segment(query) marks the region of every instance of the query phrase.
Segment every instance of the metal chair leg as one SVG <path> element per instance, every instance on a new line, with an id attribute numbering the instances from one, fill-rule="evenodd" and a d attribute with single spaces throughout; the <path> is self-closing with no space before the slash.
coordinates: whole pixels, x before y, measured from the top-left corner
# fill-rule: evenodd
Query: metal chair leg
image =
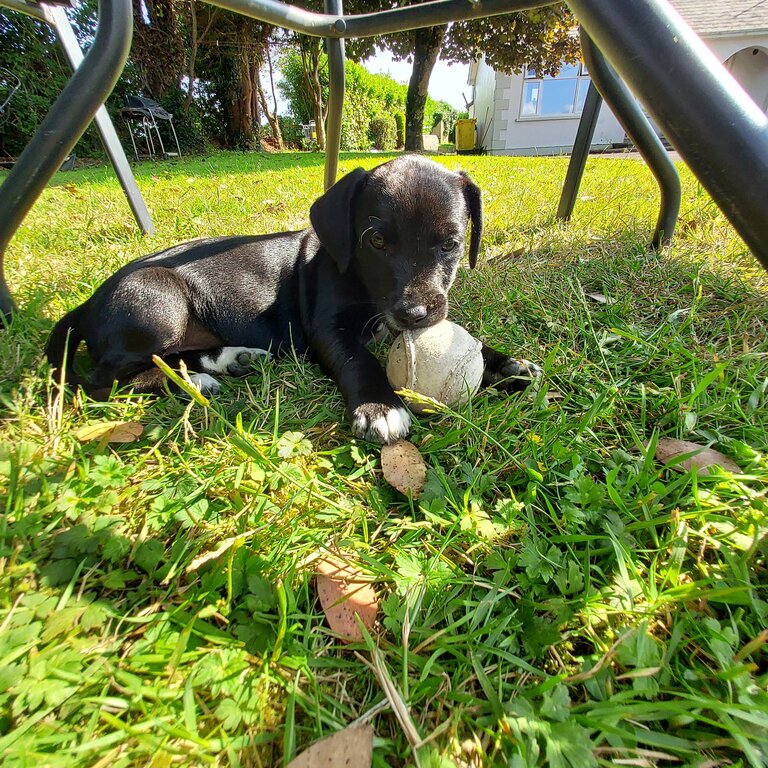
<path id="1" fill-rule="evenodd" d="M 595 86 L 594 82 L 590 82 L 578 128 L 557 212 L 556 218 L 568 221 L 571 217 L 585 167 L 602 102 L 602 97 Z"/>
<path id="2" fill-rule="evenodd" d="M 666 0 L 566 0 L 589 36 L 645 107 L 762 264 L 768 270 L 768 196 L 763 191 L 768 188 L 768 119 Z"/>
<path id="3" fill-rule="evenodd" d="M 94 119 L 105 149 L 110 159 L 136 221 L 144 234 L 154 235 L 155 229 L 150 214 L 136 182 L 112 121 L 103 103 L 96 112 Z M 77 69 L 83 59 L 82 51 L 63 7 L 47 6 L 45 14 L 49 15 L 60 42 L 73 70 Z"/>
<path id="4" fill-rule="evenodd" d="M 651 243 L 653 250 L 671 241 L 676 224 L 681 202 L 681 187 L 678 173 L 666 150 L 647 117 L 640 108 L 632 94 L 584 31 L 581 35 L 582 49 L 592 80 L 654 174 L 660 189 L 660 210 Z"/>
<path id="5" fill-rule="evenodd" d="M 341 128 L 345 87 L 345 47 L 343 39 L 337 38 L 326 38 L 326 42 L 329 65 L 329 93 L 326 130 L 324 189 L 328 189 L 335 183 L 337 172 L 341 138 Z M 325 12 L 329 14 L 343 14 L 342 0 L 325 0 Z"/>
<path id="6" fill-rule="evenodd" d="M 49 180 L 60 166 L 87 127 L 98 108 L 108 96 L 122 71 L 129 52 L 132 35 L 132 8 L 130 0 L 99 0 L 99 19 L 93 43 L 81 65 L 75 72 L 35 134 L 13 167 L 0 190 L 4 202 L 0 207 L 0 312 L 8 316 L 16 307 L 3 275 L 2 263 L 3 256 L 16 230 Z"/>

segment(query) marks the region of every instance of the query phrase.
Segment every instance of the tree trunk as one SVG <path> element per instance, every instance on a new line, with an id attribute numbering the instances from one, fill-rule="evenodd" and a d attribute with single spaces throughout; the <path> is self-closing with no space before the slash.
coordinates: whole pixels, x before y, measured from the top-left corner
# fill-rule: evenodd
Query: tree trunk
<path id="1" fill-rule="evenodd" d="M 190 12 L 191 30 L 190 49 L 187 72 L 188 80 L 188 88 L 184 104 L 185 111 L 188 111 L 193 100 L 195 77 L 195 69 L 197 53 L 199 42 L 197 23 L 197 12 L 195 0 L 190 0 Z"/>
<path id="2" fill-rule="evenodd" d="M 132 0 L 134 12 L 134 31 L 131 52 L 131 58 L 139 73 L 143 89 L 153 98 L 159 100 L 173 87 L 178 87 L 180 78 L 184 70 L 184 45 L 178 21 L 177 6 L 173 0 Z"/>
<path id="3" fill-rule="evenodd" d="M 273 111 L 270 111 L 261 79 L 261 72 L 257 69 L 256 76 L 256 86 L 261 107 L 270 127 L 271 133 L 276 145 L 277 149 L 282 150 L 284 147 L 283 140 L 278 119 L 273 67 L 269 50 L 269 46 L 267 46 L 266 53 L 269 75 L 274 107 Z"/>
<path id="4" fill-rule="evenodd" d="M 322 90 L 322 84 L 320 79 L 321 47 L 319 38 L 303 38 L 301 42 L 302 72 L 304 83 L 312 108 L 312 112 L 316 126 L 316 141 L 320 150 L 325 151 L 325 125 L 324 121 L 325 111 L 323 107 Z"/>
<path id="5" fill-rule="evenodd" d="M 197 8 L 195 0 L 190 0 L 191 24 L 191 31 L 190 50 L 187 70 L 188 84 L 188 89 L 185 100 L 185 110 L 188 111 L 194 98 L 194 86 L 196 79 L 196 68 L 198 49 L 200 44 L 204 41 L 216 18 L 219 9 L 215 8 L 209 11 L 209 16 L 207 24 L 202 33 L 198 34 L 197 13 Z"/>
<path id="6" fill-rule="evenodd" d="M 439 54 L 447 29 L 447 25 L 444 25 L 415 30 L 415 43 L 412 74 L 409 83 L 406 102 L 406 118 L 405 149 L 412 151 L 423 151 L 423 144 L 424 114 L 430 77 Z"/>

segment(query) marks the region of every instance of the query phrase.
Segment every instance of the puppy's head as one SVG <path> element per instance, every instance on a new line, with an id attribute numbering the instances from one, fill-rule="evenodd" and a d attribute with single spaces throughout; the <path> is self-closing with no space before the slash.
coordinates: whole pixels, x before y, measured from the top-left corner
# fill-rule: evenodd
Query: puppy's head
<path id="1" fill-rule="evenodd" d="M 310 216 L 315 232 L 342 272 L 353 269 L 391 328 L 396 331 L 432 325 L 447 317 L 447 293 L 455 278 L 459 263 L 466 249 L 467 232 L 470 227 L 469 262 L 472 268 L 476 264 L 482 232 L 482 207 L 480 190 L 465 173 L 452 172 L 432 161 L 416 155 L 407 155 L 395 159 L 368 172 L 359 168 L 346 175 L 312 205 Z"/>

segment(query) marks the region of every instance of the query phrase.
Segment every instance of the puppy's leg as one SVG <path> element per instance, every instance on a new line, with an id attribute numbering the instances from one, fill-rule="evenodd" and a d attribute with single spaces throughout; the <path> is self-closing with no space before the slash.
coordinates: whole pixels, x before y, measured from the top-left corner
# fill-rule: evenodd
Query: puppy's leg
<path id="1" fill-rule="evenodd" d="M 165 389 L 165 378 L 152 361 L 154 355 L 162 356 L 172 367 L 178 365 L 180 349 L 216 349 L 222 341 L 192 314 L 188 288 L 181 278 L 171 270 L 159 267 L 146 267 L 126 275 L 113 284 L 106 282 L 89 301 L 90 316 L 83 321 L 83 334 L 89 353 L 96 364 L 89 389 L 97 396 L 110 391 L 115 381 L 120 386 L 131 386 L 137 392 L 161 394 Z M 209 390 L 214 384 L 205 379 L 200 384 Z"/>
<path id="2" fill-rule="evenodd" d="M 327 334 L 313 338 L 310 347 L 322 366 L 338 385 L 345 400 L 353 432 L 357 437 L 382 444 L 391 443 L 408 435 L 411 422 L 410 415 L 390 385 L 380 364 L 369 350 L 360 341 L 353 337 Z"/>
<path id="3" fill-rule="evenodd" d="M 194 353 L 194 357 L 187 355 L 182 355 L 188 367 L 192 370 L 204 372 L 211 374 L 219 374 L 240 377 L 248 375 L 259 361 L 267 362 L 272 359 L 272 354 L 267 350 L 241 346 L 226 346 L 210 350 L 204 352 Z"/>
<path id="4" fill-rule="evenodd" d="M 482 352 L 484 361 L 483 386 L 492 386 L 505 391 L 517 391 L 522 390 L 541 377 L 542 369 L 537 365 L 527 360 L 515 359 L 503 353 L 483 345 Z"/>

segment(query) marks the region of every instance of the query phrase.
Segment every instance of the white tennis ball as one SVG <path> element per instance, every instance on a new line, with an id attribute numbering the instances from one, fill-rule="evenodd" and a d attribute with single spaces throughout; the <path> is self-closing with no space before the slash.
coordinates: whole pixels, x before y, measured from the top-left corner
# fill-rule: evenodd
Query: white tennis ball
<path id="1" fill-rule="evenodd" d="M 478 390 L 482 380 L 484 366 L 482 354 L 482 343 L 460 326 L 446 320 L 429 327 L 404 331 L 395 340 L 389 352 L 386 371 L 389 382 L 396 389 L 409 389 L 451 406 L 463 405 Z M 421 413 L 425 407 L 409 401 L 410 409 Z"/>

